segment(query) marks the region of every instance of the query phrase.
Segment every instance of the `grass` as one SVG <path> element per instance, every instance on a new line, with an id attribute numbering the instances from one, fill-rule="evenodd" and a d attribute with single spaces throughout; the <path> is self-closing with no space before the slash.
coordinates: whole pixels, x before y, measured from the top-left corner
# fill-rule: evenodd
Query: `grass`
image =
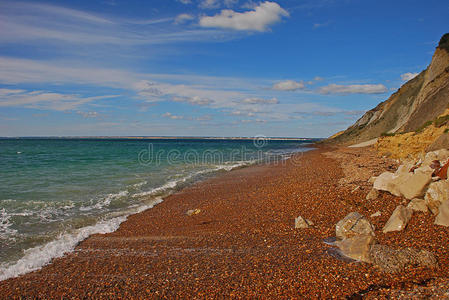
<path id="1" fill-rule="evenodd" d="M 444 131 L 444 133 L 449 133 L 449 128 L 446 128 Z"/>
<path id="2" fill-rule="evenodd" d="M 433 124 L 433 121 L 428 121 L 426 122 L 420 127 L 416 130 L 416 133 L 420 133 L 427 127 Z"/>
<path id="3" fill-rule="evenodd" d="M 385 132 L 380 135 L 383 137 L 391 137 L 396 135 L 396 133 L 391 133 Z"/>
<path id="4" fill-rule="evenodd" d="M 443 116 L 438 118 L 434 121 L 434 125 L 437 127 L 440 127 L 447 124 L 449 121 L 449 115 L 445 115 L 447 116 Z"/>

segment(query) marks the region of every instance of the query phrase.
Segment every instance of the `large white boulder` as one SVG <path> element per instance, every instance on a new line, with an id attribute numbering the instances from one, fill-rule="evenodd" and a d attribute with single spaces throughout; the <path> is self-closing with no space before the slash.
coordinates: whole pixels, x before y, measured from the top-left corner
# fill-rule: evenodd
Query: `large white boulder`
<path id="1" fill-rule="evenodd" d="M 425 190 L 428 185 L 432 179 L 432 175 L 431 177 L 432 172 L 420 171 L 415 170 L 415 173 L 410 173 L 402 175 L 403 176 L 403 180 L 399 182 L 398 188 L 400 193 L 407 199 L 411 199 L 423 196 L 425 194 Z"/>
<path id="2" fill-rule="evenodd" d="M 393 173 L 389 172 L 384 172 L 375 179 L 373 186 L 374 189 L 384 191 L 390 192 L 392 194 L 396 196 L 400 196 L 401 194 L 396 183 L 396 179 L 399 177 Z"/>
<path id="3" fill-rule="evenodd" d="M 444 201 L 439 207 L 438 215 L 436 216 L 434 224 L 435 223 L 436 225 L 440 225 L 444 226 L 449 227 L 449 201 Z"/>
<path id="4" fill-rule="evenodd" d="M 448 201 L 449 197 L 449 180 L 442 180 L 440 181 L 434 182 L 430 184 L 425 195 L 425 197 L 426 203 L 429 209 L 433 214 L 437 215 L 439 211 L 439 207 L 443 202 Z"/>
<path id="5" fill-rule="evenodd" d="M 424 212 L 428 212 L 428 207 L 427 209 L 426 201 L 423 199 L 415 198 L 414 200 L 413 198 L 407 206 L 407 208 L 411 209 L 414 211 Z"/>
<path id="6" fill-rule="evenodd" d="M 413 212 L 412 210 L 401 205 L 400 205 L 396 207 L 383 229 L 384 234 L 385 233 L 393 231 L 400 231 L 406 228 L 407 224 L 411 217 Z"/>

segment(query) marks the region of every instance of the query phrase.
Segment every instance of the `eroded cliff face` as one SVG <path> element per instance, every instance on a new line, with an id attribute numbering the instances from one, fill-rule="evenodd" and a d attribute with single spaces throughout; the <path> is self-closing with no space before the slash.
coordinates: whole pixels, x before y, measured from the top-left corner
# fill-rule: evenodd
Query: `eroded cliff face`
<path id="1" fill-rule="evenodd" d="M 373 109 L 367 112 L 354 124 L 341 134 L 331 138 L 327 141 L 347 144 L 354 144 L 370 140 L 379 137 L 383 134 L 401 133 L 415 131 L 428 121 L 433 120 L 443 113 L 449 106 L 449 50 L 447 46 L 449 39 L 449 33 L 443 36 L 433 56 L 432 60 L 428 68 L 420 73 L 419 75 L 406 83 L 388 99 Z"/>

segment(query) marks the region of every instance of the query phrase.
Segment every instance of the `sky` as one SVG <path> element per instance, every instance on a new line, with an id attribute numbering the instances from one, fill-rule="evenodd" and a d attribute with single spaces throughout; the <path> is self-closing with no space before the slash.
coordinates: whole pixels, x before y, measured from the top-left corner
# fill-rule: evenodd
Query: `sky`
<path id="1" fill-rule="evenodd" d="M 449 30 L 449 1 L 317 0 L 281 0 L 265 1 L 243 0 L 85 0 L 14 1 L 0 0 L 0 136 L 219 136 L 326 137 L 351 125 L 367 111 L 386 99 L 402 85 L 427 67 L 441 36 Z"/>

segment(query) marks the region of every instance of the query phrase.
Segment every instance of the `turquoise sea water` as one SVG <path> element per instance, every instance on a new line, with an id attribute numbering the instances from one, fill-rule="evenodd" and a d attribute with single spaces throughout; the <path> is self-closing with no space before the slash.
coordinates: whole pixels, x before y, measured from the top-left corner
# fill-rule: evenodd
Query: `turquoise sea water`
<path id="1" fill-rule="evenodd" d="M 305 151 L 304 144 L 311 140 L 279 141 L 260 139 L 252 141 L 232 140 L 179 139 L 171 140 L 97 139 L 1 139 L 0 144 L 0 280 L 19 275 L 38 268 L 75 247 L 78 242 L 95 233 L 104 233 L 116 230 L 128 215 L 147 209 L 162 201 L 162 197 L 194 182 L 215 174 L 258 162 L 275 161 L 279 163 L 293 153 Z"/>

